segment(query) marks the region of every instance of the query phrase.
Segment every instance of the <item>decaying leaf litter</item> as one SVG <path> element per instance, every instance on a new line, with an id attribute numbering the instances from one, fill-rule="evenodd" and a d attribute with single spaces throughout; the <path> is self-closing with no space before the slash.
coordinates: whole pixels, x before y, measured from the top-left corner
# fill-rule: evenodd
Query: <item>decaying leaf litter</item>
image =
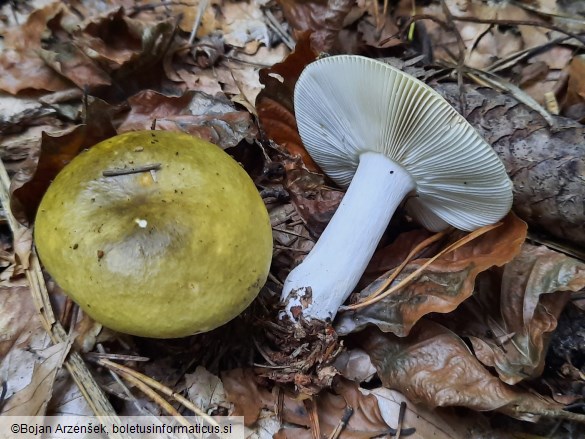
<path id="1" fill-rule="evenodd" d="M 81 316 L 49 278 L 52 313 L 39 283 L 38 261 L 30 250 L 30 233 L 21 227 L 12 239 L 5 219 L 2 240 L 2 351 L 3 413 L 113 413 L 161 413 L 165 395 L 177 409 L 193 402 L 208 414 L 244 413 L 250 435 L 284 437 L 368 437 L 396 433 L 401 397 L 383 398 L 384 385 L 410 398 L 400 424 L 403 436 L 425 437 L 431 424 L 439 437 L 502 437 L 520 432 L 578 438 L 579 426 L 563 419 L 580 419 L 583 355 L 575 328 L 582 318 L 579 292 L 585 285 L 583 246 L 583 100 L 583 11 L 579 2 L 370 2 L 179 2 L 155 3 L 79 1 L 67 2 L 11 2 L 2 8 L 1 98 L 2 159 L 12 178 L 10 203 L 15 217 L 30 226 L 43 191 L 58 171 L 80 151 L 118 132 L 148 128 L 183 131 L 208 139 L 230 152 L 253 177 L 269 209 L 275 239 L 271 277 L 260 297 L 241 317 L 210 334 L 165 341 L 134 338 L 116 334 Z M 439 252 L 463 237 L 451 232 L 419 248 L 391 284 L 395 285 L 440 253 L 409 284 L 375 303 L 342 312 L 330 329 L 313 332 L 307 326 L 304 341 L 278 322 L 275 306 L 285 275 L 308 253 L 344 195 L 309 160 L 296 129 L 291 91 L 302 69 L 322 52 L 363 54 L 388 61 L 430 84 L 450 101 L 496 149 L 515 185 L 515 211 L 500 226 L 446 254 Z M 355 305 L 388 278 L 416 247 L 433 236 L 400 215 L 381 244 L 350 303 Z M 133 368 L 143 386 L 108 374 L 103 367 L 108 359 Z M 451 411 L 450 405 L 485 412 L 483 418 Z M 154 387 L 159 399 L 143 396 L 144 385 Z M 35 388 L 35 404 L 20 403 Z M 77 384 L 61 368 L 65 361 Z M 89 366 L 99 387 L 84 373 Z M 497 413 L 531 421 L 518 423 Z M 172 390 L 188 399 L 172 399 Z M 562 410 L 568 404 L 577 404 L 573 411 Z M 78 385 L 92 397 L 82 398 Z"/>

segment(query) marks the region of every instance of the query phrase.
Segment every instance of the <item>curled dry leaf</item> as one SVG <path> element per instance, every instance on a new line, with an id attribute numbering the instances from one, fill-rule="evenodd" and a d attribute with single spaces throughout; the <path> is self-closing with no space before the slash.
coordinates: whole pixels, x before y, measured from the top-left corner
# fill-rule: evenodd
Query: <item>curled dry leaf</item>
<path id="1" fill-rule="evenodd" d="M 273 254 L 271 267 L 274 274 L 280 279 L 285 279 L 291 267 L 296 265 L 301 262 L 305 255 L 308 254 L 314 245 L 314 240 L 310 235 L 292 204 L 286 203 L 287 204 L 269 205 L 268 208 L 273 230 L 273 238 L 276 245 Z"/>
<path id="2" fill-rule="evenodd" d="M 34 219 L 38 205 L 50 183 L 64 166 L 68 163 L 80 152 L 107 138 L 116 134 L 111 122 L 111 118 L 114 110 L 106 103 L 96 98 L 90 98 L 87 107 L 86 124 L 76 126 L 59 134 L 55 133 L 48 134 L 43 132 L 39 145 L 30 152 L 29 157 L 13 178 L 11 186 L 11 209 L 17 220 L 24 224 L 30 224 Z"/>
<path id="3" fill-rule="evenodd" d="M 56 72 L 63 77 L 68 79 L 78 87 L 82 89 L 87 86 L 90 89 L 111 84 L 111 79 L 107 71 L 98 64 L 80 48 L 76 41 L 72 40 L 70 35 L 62 28 L 68 24 L 62 24 L 63 15 L 59 15 L 52 20 L 50 28 L 54 29 L 52 38 L 44 42 L 38 52 L 41 59 Z"/>
<path id="4" fill-rule="evenodd" d="M 185 132 L 207 140 L 223 148 L 233 147 L 243 140 L 251 141 L 255 138 L 257 131 L 251 116 L 248 112 L 236 110 L 233 104 L 225 98 L 215 98 L 201 92 L 189 91 L 178 97 L 164 95 L 152 90 L 144 90 L 128 99 L 131 110 L 117 131 L 121 132 L 150 129 L 155 121 L 157 129 Z"/>
<path id="5" fill-rule="evenodd" d="M 396 426 L 400 413 L 401 403 L 405 403 L 407 407 L 404 411 L 403 428 L 411 428 L 415 430 L 412 435 L 408 435 L 408 439 L 512 439 L 512 437 L 498 435 L 494 435 L 492 429 L 486 419 L 478 416 L 469 416 L 469 413 L 461 412 L 447 408 L 435 408 L 431 409 L 420 404 L 414 404 L 399 392 L 383 387 L 379 387 L 368 392 L 376 397 L 385 420 L 392 427 Z"/>
<path id="6" fill-rule="evenodd" d="M 55 17 L 61 14 L 66 8 L 61 2 L 55 2 L 31 13 L 24 24 L 10 28 L 4 33 L 4 47 L 0 55 L 0 69 L 2 73 L 0 77 L 0 89 L 15 94 L 25 89 L 48 90 L 53 91 L 65 89 L 70 86 L 69 82 L 62 78 L 39 57 L 38 51 L 41 47 L 41 38 L 47 30 L 47 23 Z"/>
<path id="7" fill-rule="evenodd" d="M 433 234 L 425 229 L 417 229 L 404 232 L 397 236 L 393 242 L 381 248 L 375 252 L 360 283 L 361 284 L 365 279 L 369 279 L 368 284 L 386 272 L 393 269 L 401 264 L 414 247 L 432 235 Z M 436 245 L 424 250 L 423 254 L 417 257 L 430 256 L 437 253 L 441 249 Z"/>
<path id="8" fill-rule="evenodd" d="M 561 406 L 535 394 L 517 390 L 501 381 L 484 368 L 458 336 L 440 324 L 423 320 L 416 325 L 408 336 L 401 338 L 391 334 L 383 334 L 376 329 L 370 330 L 361 337 L 364 349 L 369 353 L 383 383 L 387 387 L 395 389 L 401 392 L 414 403 L 423 403 L 432 407 L 461 406 L 480 411 L 495 410 L 520 419 L 533 421 L 541 414 L 561 413 Z"/>
<path id="9" fill-rule="evenodd" d="M 259 387 L 251 370 L 243 370 L 239 369 L 223 373 L 222 378 L 228 399 L 235 407 L 234 415 L 244 416 L 246 425 L 252 425 L 257 421 L 262 409 L 267 409 L 276 413 L 278 409 L 279 393 L 284 392 L 283 403 L 281 415 L 284 422 L 301 427 L 283 429 L 274 437 L 283 438 L 311 438 L 311 432 L 307 427 L 311 426 L 311 419 L 307 407 L 314 405 L 322 435 L 328 438 L 344 416 L 345 410 L 350 406 L 354 411 L 341 435 L 340 439 L 364 439 L 390 433 L 390 428 L 385 422 L 380 411 L 376 397 L 363 394 L 357 384 L 346 380 L 338 380 L 331 389 L 323 391 L 304 404 L 302 397 L 297 397 L 287 391 L 275 387 L 272 391 Z"/>
<path id="10" fill-rule="evenodd" d="M 117 82 L 120 88 L 126 88 L 122 84 L 128 77 L 133 84 L 148 76 L 149 68 L 161 59 L 173 36 L 174 26 L 171 20 L 152 22 L 147 22 L 127 17 L 123 8 L 119 8 L 88 21 L 84 28 L 65 33 L 56 33 L 55 37 L 43 46 L 42 58 L 57 71 L 81 88 L 87 86 L 92 88 Z M 138 77 L 129 77 L 140 72 Z"/>
<path id="11" fill-rule="evenodd" d="M 41 416 L 45 414 L 49 402 L 52 396 L 55 380 L 57 373 L 61 368 L 70 348 L 70 344 L 65 342 L 51 346 L 41 351 L 37 352 L 39 358 L 37 359 L 30 383 L 25 387 L 11 396 L 2 408 L 2 415 L 7 416 Z"/>
<path id="12" fill-rule="evenodd" d="M 293 52 L 283 61 L 265 69 L 260 70 L 260 81 L 265 87 L 258 95 L 256 99 L 256 108 L 261 125 L 268 137 L 283 147 L 293 156 L 299 155 L 307 168 L 312 171 L 318 171 L 318 167 L 303 146 L 298 130 L 294 113 L 293 93 L 296 82 L 305 66 L 316 59 L 317 54 L 311 48 L 308 32 L 302 34 Z"/>
<path id="13" fill-rule="evenodd" d="M 580 122 L 585 122 L 585 55 L 577 55 L 572 60 L 569 66 L 569 76 L 566 95 L 563 104 L 563 114 L 573 118 Z"/>
<path id="14" fill-rule="evenodd" d="M 43 415 L 53 390 L 53 381 L 69 348 L 68 344 L 61 344 L 47 348 L 50 340 L 39 319 L 28 286 L 18 287 L 0 288 L 0 335 L 0 379 L 6 386 L 6 399 L 5 404 L 0 404 L 2 413 L 6 415 Z"/>
<path id="15" fill-rule="evenodd" d="M 193 373 L 184 374 L 185 384 L 189 398 L 194 404 L 204 412 L 208 413 L 210 409 L 217 409 L 220 405 L 229 409 L 229 405 L 226 400 L 223 384 L 219 377 L 211 373 L 201 366 L 198 366 Z"/>
<path id="16" fill-rule="evenodd" d="M 30 255 L 32 250 L 33 238 L 32 229 L 23 227 L 18 229 L 14 234 L 13 241 L 14 239 L 14 251 L 22 268 L 26 270 L 29 266 Z"/>
<path id="17" fill-rule="evenodd" d="M 338 319 L 336 329 L 340 335 L 358 331 L 370 324 L 377 325 L 383 332 L 391 332 L 400 336 L 406 336 L 419 319 L 428 313 L 449 313 L 472 295 L 477 275 L 493 266 L 501 266 L 512 260 L 520 251 L 521 246 L 526 237 L 527 228 L 525 223 L 511 213 L 503 221 L 502 225 L 482 235 L 456 250 L 442 256 L 428 266 L 417 278 L 400 290 L 367 307 L 343 313 Z M 393 283 L 397 283 L 419 268 L 428 259 L 418 259 L 408 264 Z M 367 297 L 392 273 L 388 273 L 360 292 L 359 297 Z"/>
<path id="18" fill-rule="evenodd" d="M 338 438 L 342 439 L 365 439 L 395 433 L 385 422 L 379 407 L 376 397 L 362 393 L 357 383 L 340 379 L 334 385 L 331 391 L 322 391 L 308 406 L 315 405 L 315 409 L 318 418 L 317 422 L 322 436 L 330 437 L 335 429 L 347 413 L 348 407 L 354 410 Z M 310 438 L 313 436 L 310 430 L 299 428 L 282 428 L 275 438 L 285 439 Z"/>
<path id="19" fill-rule="evenodd" d="M 557 325 L 557 320 L 569 299 L 572 292 L 585 288 L 585 264 L 547 248 L 524 244 L 522 252 L 501 270 L 495 270 L 480 277 L 474 298 L 464 304 L 449 319 L 452 329 L 469 337 L 477 357 L 484 364 L 495 369 L 501 380 L 509 384 L 516 384 L 522 380 L 537 377 L 542 373 L 550 335 Z"/>
<path id="20" fill-rule="evenodd" d="M 370 381 L 377 372 L 371 362 L 369 355 L 366 352 L 359 348 L 354 348 L 343 351 L 332 365 L 339 371 L 340 375 L 349 380 L 360 383 L 366 381 Z"/>
<path id="21" fill-rule="evenodd" d="M 342 199 L 344 195 L 342 191 L 333 189 L 325 185 L 324 175 L 312 173 L 300 167 L 295 163 L 290 163 L 286 165 L 287 171 L 285 186 L 291 197 L 291 200 L 296 209 L 312 236 L 318 238 L 321 234 L 331 219 Z"/>
<path id="22" fill-rule="evenodd" d="M 32 343 L 32 337 L 35 331 L 42 335 L 43 330 L 38 319 L 36 319 L 36 310 L 32 303 L 32 299 L 28 290 L 26 287 L 18 287 L 8 288 L 2 287 L 0 290 L 0 308 L 2 311 L 0 314 L 0 331 L 3 335 L 0 341 L 0 370 L 1 372 L 6 364 L 6 357 L 13 349 L 24 348 Z"/>
<path id="23" fill-rule="evenodd" d="M 273 392 L 259 386 L 254 373 L 251 369 L 235 369 L 221 373 L 221 377 L 226 395 L 228 401 L 234 404 L 233 416 L 244 416 L 244 421 L 246 426 L 251 426 L 258 420 L 260 413 L 263 408 L 276 412 L 278 403 L 278 392 L 284 392 L 282 389 L 275 388 Z M 310 425 L 305 407 L 300 400 L 295 398 L 292 394 L 285 392 L 283 397 L 282 416 L 283 420 L 299 425 L 308 426 Z"/>
<path id="24" fill-rule="evenodd" d="M 307 1 L 291 0 L 277 0 L 282 8 L 287 22 L 292 26 L 295 31 L 297 38 L 301 32 L 312 31 L 311 40 L 313 48 L 318 52 L 328 52 L 336 46 L 338 41 L 338 34 L 343 27 L 344 21 L 354 4 L 354 2 L 349 0 L 311 0 Z"/>

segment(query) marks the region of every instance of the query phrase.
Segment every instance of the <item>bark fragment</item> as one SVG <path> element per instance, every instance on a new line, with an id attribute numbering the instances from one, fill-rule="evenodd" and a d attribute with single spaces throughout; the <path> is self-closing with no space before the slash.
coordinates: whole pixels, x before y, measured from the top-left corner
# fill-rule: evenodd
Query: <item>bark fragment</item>
<path id="1" fill-rule="evenodd" d="M 493 147 L 503 161 L 514 184 L 514 211 L 534 229 L 539 230 L 578 246 L 585 246 L 585 152 L 585 126 L 566 118 L 555 117 L 555 126 L 549 126 L 539 114 L 517 101 L 511 96 L 489 88 L 476 88 L 466 87 L 464 116 Z M 438 84 L 434 88 L 457 108 L 459 107 L 459 89 L 457 84 Z"/>

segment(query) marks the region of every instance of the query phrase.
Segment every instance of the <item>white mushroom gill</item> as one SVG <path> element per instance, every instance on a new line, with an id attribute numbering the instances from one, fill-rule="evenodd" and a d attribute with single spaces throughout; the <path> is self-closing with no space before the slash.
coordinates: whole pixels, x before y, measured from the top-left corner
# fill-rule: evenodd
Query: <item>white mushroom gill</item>
<path id="1" fill-rule="evenodd" d="M 340 206 L 312 251 L 287 277 L 281 297 L 289 316 L 293 315 L 291 308 L 300 306 L 305 319 L 332 319 L 357 284 L 397 206 L 411 193 L 406 206 L 413 217 L 432 230 L 440 230 L 450 225 L 467 231 L 499 221 L 510 209 L 512 202 L 512 185 L 503 165 L 489 144 L 435 91 L 420 81 L 387 64 L 360 56 L 341 55 L 321 59 L 309 65 L 302 73 L 295 87 L 295 114 L 303 144 L 316 163 L 340 186 L 349 188 Z"/>

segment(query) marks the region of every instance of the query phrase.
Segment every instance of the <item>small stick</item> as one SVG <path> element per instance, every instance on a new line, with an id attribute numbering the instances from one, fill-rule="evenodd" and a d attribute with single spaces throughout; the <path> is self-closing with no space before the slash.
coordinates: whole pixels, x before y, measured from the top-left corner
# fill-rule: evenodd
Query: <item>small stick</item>
<path id="1" fill-rule="evenodd" d="M 502 225 L 502 223 L 501 222 L 491 225 L 485 226 L 470 233 L 444 249 L 428 260 L 413 272 L 403 279 L 396 285 L 390 288 L 374 297 L 368 296 L 363 301 L 350 305 L 339 308 L 341 311 L 354 310 L 368 306 L 378 302 L 396 291 L 400 290 L 421 274 L 424 270 L 438 258 L 459 248 L 478 237 Z"/>
<path id="2" fill-rule="evenodd" d="M 406 408 L 406 402 L 402 401 L 400 404 L 397 429 L 396 438 L 396 439 L 400 439 L 402 430 L 403 424 Z"/>
<path id="3" fill-rule="evenodd" d="M 110 177 L 145 172 L 156 170 L 160 170 L 162 165 L 159 163 L 154 163 L 152 164 L 148 164 L 141 166 L 129 168 L 116 168 L 108 170 L 103 171 L 103 177 Z"/>
<path id="4" fill-rule="evenodd" d="M 343 415 L 341 419 L 329 437 L 329 439 L 338 439 L 340 435 L 347 425 L 354 411 L 352 407 L 349 406 L 345 408 Z"/>
<path id="5" fill-rule="evenodd" d="M 211 417 L 187 399 L 161 383 L 141 373 L 123 365 L 104 359 L 99 359 L 97 363 L 120 374 L 123 378 L 130 377 L 134 378 L 131 382 L 134 384 L 137 380 L 149 388 L 158 390 L 165 395 L 174 399 L 188 409 L 195 413 L 195 415 L 202 418 L 211 425 L 218 426 L 219 424 Z M 139 390 L 143 390 L 141 386 Z"/>
<path id="6" fill-rule="evenodd" d="M 0 388 L 0 411 L 1 411 L 6 401 L 7 387 L 7 383 L 4 381 L 3 381 Z"/>
<path id="7" fill-rule="evenodd" d="M 89 352 L 84 355 L 89 360 L 97 361 L 102 358 L 113 360 L 126 361 L 143 362 L 150 361 L 150 358 L 141 356 L 123 354 L 119 354 L 103 352 Z"/>

